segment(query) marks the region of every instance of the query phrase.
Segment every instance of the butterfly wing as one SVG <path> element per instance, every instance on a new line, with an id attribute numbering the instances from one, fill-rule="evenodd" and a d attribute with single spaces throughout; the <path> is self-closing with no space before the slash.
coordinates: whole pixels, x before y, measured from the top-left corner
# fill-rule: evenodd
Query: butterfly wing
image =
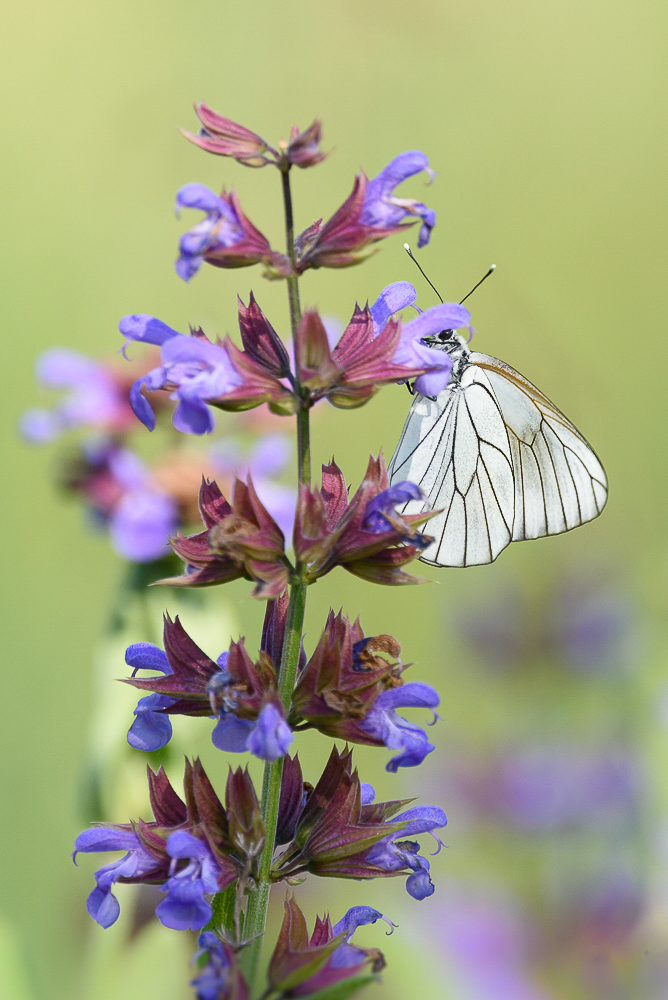
<path id="1" fill-rule="evenodd" d="M 432 565 L 464 567 L 492 562 L 511 541 L 515 514 L 515 492 L 511 448 L 501 411 L 486 372 L 472 365 L 465 370 L 460 383 L 448 387 L 434 400 L 418 395 L 414 399 L 399 442 L 388 468 L 391 482 L 409 480 L 419 485 L 429 498 L 431 508 L 443 510 L 425 525 L 425 532 L 435 536 L 435 541 L 422 555 L 422 560 Z M 421 501 L 413 501 L 402 508 L 407 514 L 423 510 Z"/>
<path id="2" fill-rule="evenodd" d="M 486 376 L 500 409 L 508 433 L 515 481 L 515 512 L 512 536 L 513 541 L 533 538 L 565 532 L 597 517 L 607 501 L 607 480 L 602 465 L 590 445 L 575 427 L 537 388 L 506 363 L 487 355 L 472 352 L 469 359 Z"/>

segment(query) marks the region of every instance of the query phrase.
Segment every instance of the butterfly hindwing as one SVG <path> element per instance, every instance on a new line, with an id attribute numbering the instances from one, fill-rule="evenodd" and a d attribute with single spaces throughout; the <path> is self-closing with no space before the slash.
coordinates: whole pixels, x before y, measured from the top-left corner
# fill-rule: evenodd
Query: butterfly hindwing
<path id="1" fill-rule="evenodd" d="M 447 387 L 434 401 L 418 395 L 414 400 L 398 445 L 389 467 L 391 481 L 409 480 L 418 484 L 429 497 L 431 507 L 443 510 L 427 524 L 426 533 L 435 536 L 435 541 L 422 555 L 422 560 L 433 565 L 462 567 L 490 563 L 512 540 L 515 501 L 512 459 L 509 440 L 498 404 L 486 373 L 472 365 L 465 370 L 460 383 Z M 423 507 L 417 500 L 404 508 L 405 513 L 415 513 Z"/>
<path id="2" fill-rule="evenodd" d="M 532 384 L 508 365 L 487 355 L 472 353 L 469 360 L 486 373 L 501 410 L 510 442 L 515 480 L 515 518 L 513 528 L 513 540 L 529 539 L 564 532 L 595 518 L 603 510 L 607 497 L 607 479 L 601 463 L 585 439 L 570 421 Z"/>

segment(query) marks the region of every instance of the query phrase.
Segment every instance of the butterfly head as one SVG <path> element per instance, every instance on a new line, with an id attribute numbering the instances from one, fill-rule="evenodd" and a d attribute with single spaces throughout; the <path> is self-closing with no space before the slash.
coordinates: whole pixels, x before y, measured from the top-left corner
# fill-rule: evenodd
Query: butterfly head
<path id="1" fill-rule="evenodd" d="M 423 343 L 431 348 L 447 351 L 450 355 L 468 354 L 469 352 L 466 339 L 451 329 L 441 331 L 437 334 L 423 338 Z"/>

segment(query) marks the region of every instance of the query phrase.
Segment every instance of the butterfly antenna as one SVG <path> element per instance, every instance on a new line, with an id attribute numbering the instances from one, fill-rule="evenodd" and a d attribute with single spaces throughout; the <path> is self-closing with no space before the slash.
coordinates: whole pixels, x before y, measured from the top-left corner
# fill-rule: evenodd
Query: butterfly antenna
<path id="1" fill-rule="evenodd" d="M 414 256 L 408 243 L 404 243 L 404 248 L 411 259 L 415 264 L 425 279 L 432 288 L 442 304 L 444 301 L 440 294 L 426 274 L 421 266 Z"/>
<path id="2" fill-rule="evenodd" d="M 478 287 L 491 275 L 496 268 L 496 264 L 492 264 L 487 272 L 477 283 L 470 291 L 460 302 L 459 304 L 463 304 Z"/>

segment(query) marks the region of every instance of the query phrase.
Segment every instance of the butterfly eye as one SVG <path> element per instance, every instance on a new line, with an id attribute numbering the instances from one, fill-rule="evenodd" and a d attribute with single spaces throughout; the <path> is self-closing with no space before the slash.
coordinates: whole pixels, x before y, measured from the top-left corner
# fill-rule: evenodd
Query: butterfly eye
<path id="1" fill-rule="evenodd" d="M 443 342 L 452 338 L 453 334 L 453 330 L 452 329 L 441 331 L 438 335 L 439 341 Z"/>

